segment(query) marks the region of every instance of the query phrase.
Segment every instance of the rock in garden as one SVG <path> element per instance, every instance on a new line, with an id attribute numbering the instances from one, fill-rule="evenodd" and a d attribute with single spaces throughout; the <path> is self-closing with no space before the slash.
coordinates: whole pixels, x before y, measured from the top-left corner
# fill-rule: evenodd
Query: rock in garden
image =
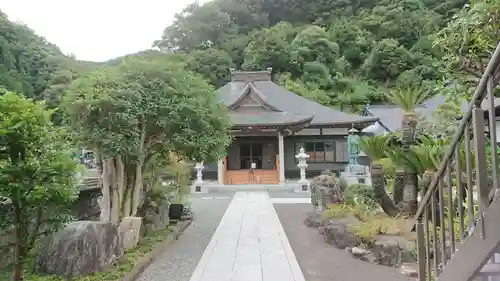
<path id="1" fill-rule="evenodd" d="M 371 247 L 370 251 L 371 250 L 376 258 L 378 264 L 393 267 L 398 267 L 405 263 L 410 263 L 416 261 L 416 257 L 413 253 L 413 243 L 407 241 L 404 237 L 400 236 L 378 235 L 376 240 Z"/>
<path id="2" fill-rule="evenodd" d="M 405 276 L 411 277 L 414 278 L 418 278 L 418 272 L 415 265 L 402 265 L 400 269 L 401 273 Z"/>
<path id="3" fill-rule="evenodd" d="M 339 203 L 343 201 L 342 192 L 339 186 L 339 180 L 334 173 L 329 170 L 325 170 L 320 175 L 313 178 L 310 183 L 312 192 L 311 196 L 317 198 L 311 198 L 313 205 L 321 206 L 324 208 L 330 204 Z M 313 203 L 316 202 L 316 204 Z"/>
<path id="4" fill-rule="evenodd" d="M 320 213 L 312 212 L 308 214 L 308 215 L 304 222 L 308 227 L 318 228 L 319 227 L 323 225 L 324 219 L 323 215 Z"/>
<path id="5" fill-rule="evenodd" d="M 354 256 L 358 257 L 366 255 L 370 253 L 371 252 L 367 250 L 362 248 L 356 247 L 354 247 L 350 249 L 350 253 Z"/>
<path id="6" fill-rule="evenodd" d="M 329 221 L 325 226 L 325 230 L 324 241 L 340 249 L 344 249 L 347 247 L 354 247 L 359 245 L 359 242 L 356 236 L 348 231 L 348 224 L 358 221 L 354 218 L 344 218 L 342 219 L 337 219 Z"/>
<path id="7" fill-rule="evenodd" d="M 105 270 L 110 265 L 119 259 L 123 253 L 123 248 L 118 229 L 109 222 L 91 221 L 78 221 L 70 224 L 60 231 L 43 240 L 36 256 L 35 271 L 39 273 L 57 275 L 69 279 L 87 275 Z"/>
<path id="8" fill-rule="evenodd" d="M 142 218 L 138 217 L 126 217 L 122 219 L 122 220 L 119 226 L 119 233 L 122 239 L 124 249 L 131 249 L 136 247 L 139 241 L 140 237 L 140 231 L 142 223 Z"/>

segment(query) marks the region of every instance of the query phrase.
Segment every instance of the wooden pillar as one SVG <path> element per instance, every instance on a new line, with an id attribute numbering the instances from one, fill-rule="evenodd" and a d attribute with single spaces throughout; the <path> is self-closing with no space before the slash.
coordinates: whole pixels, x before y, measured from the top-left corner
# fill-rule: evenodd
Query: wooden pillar
<path id="1" fill-rule="evenodd" d="M 278 132 L 278 142 L 279 150 L 278 148 L 279 154 L 279 183 L 281 184 L 285 184 L 285 180 L 284 153 L 284 138 L 282 133 L 280 132 Z"/>
<path id="2" fill-rule="evenodd" d="M 223 159 L 219 159 L 217 167 L 217 175 L 218 183 L 221 185 L 225 184 L 224 183 L 224 161 Z"/>

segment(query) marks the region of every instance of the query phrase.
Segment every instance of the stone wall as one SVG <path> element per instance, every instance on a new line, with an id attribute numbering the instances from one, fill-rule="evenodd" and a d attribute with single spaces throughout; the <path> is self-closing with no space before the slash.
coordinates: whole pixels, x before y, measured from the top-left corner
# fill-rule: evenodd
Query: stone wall
<path id="1" fill-rule="evenodd" d="M 101 194 L 101 189 L 97 187 L 91 188 L 82 188 L 79 195 L 78 199 L 74 202 L 72 207 L 73 215 L 77 220 L 98 220 L 100 215 L 100 211 L 99 207 L 97 203 L 97 199 Z M 4 230 L 4 233 L 0 232 L 0 268 L 4 268 L 10 263 L 12 255 L 12 247 L 6 246 L 14 243 L 13 235 L 6 234 Z M 6 204 L 0 204 L 0 212 L 9 212 L 10 205 Z"/>

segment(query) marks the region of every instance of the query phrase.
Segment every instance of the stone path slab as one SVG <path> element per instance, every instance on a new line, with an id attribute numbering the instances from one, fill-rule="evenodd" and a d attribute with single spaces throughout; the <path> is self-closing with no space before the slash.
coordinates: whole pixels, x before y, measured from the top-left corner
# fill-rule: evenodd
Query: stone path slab
<path id="1" fill-rule="evenodd" d="M 190 281 L 277 281 L 305 281 L 304 277 L 271 201 L 268 192 L 237 192 L 229 206 L 191 277 Z"/>

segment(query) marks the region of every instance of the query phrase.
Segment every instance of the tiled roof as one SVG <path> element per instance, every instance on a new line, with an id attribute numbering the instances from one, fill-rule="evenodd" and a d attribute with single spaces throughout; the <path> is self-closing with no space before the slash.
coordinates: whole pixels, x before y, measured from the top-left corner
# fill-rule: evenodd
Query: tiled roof
<path id="1" fill-rule="evenodd" d="M 377 121 L 379 117 L 373 116 L 363 116 L 346 113 L 322 105 L 316 102 L 309 100 L 289 91 L 285 88 L 270 81 L 252 81 L 252 85 L 264 96 L 263 100 L 268 104 L 286 113 L 282 115 L 274 115 L 264 114 L 260 117 L 259 122 L 267 123 L 272 121 L 278 123 L 292 120 L 287 118 L 296 118 L 314 116 L 309 125 L 348 125 L 360 123 L 364 123 Z M 221 101 L 228 106 L 232 105 L 244 92 L 247 82 L 229 82 L 217 91 L 218 96 Z M 256 118 L 238 113 L 234 113 L 234 115 L 241 115 L 240 117 L 234 117 L 236 122 L 243 122 L 247 118 Z"/>
<path id="2" fill-rule="evenodd" d="M 365 110 L 367 115 L 375 116 L 379 118 L 379 123 L 389 131 L 396 131 L 400 129 L 402 123 L 404 112 L 400 107 L 393 105 L 369 105 Z M 416 112 L 426 117 L 431 117 L 438 108 L 440 106 L 446 102 L 446 98 L 441 95 L 437 95 L 425 101 L 423 104 L 416 108 Z M 468 101 L 462 101 L 460 106 L 463 113 L 467 112 L 468 106 Z M 489 100 L 485 99 L 482 103 L 482 108 L 489 108 Z M 500 106 L 500 98 L 496 98 L 494 101 L 495 107 Z"/>

